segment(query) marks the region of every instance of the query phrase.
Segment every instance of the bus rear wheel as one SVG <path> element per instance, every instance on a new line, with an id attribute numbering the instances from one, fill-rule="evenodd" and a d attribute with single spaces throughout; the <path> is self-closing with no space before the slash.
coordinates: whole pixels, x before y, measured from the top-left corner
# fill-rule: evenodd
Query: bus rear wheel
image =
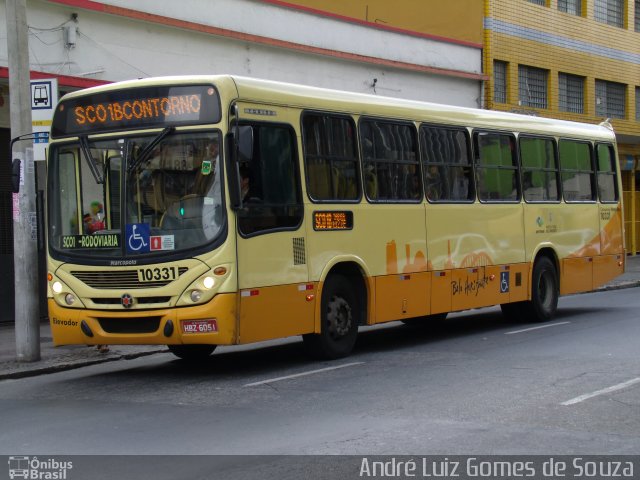
<path id="1" fill-rule="evenodd" d="M 345 277 L 338 275 L 328 277 L 323 288 L 321 303 L 321 332 L 317 334 L 309 334 L 303 335 L 305 346 L 310 354 L 314 357 L 322 359 L 337 359 L 349 355 L 353 348 L 356 340 L 358 328 L 358 320 L 362 307 L 353 287 Z"/>
<path id="2" fill-rule="evenodd" d="M 553 262 L 548 257 L 541 257 L 535 262 L 532 274 L 531 293 L 531 300 L 523 302 L 502 305 L 502 311 L 508 317 L 513 318 L 517 316 L 524 320 L 532 322 L 544 322 L 550 320 L 556 313 L 559 294 L 558 279 L 556 268 Z"/>
<path id="3" fill-rule="evenodd" d="M 191 345 L 168 345 L 168 350 L 181 359 L 188 361 L 198 361 L 206 359 L 212 354 L 216 347 L 216 345 L 196 344 Z"/>

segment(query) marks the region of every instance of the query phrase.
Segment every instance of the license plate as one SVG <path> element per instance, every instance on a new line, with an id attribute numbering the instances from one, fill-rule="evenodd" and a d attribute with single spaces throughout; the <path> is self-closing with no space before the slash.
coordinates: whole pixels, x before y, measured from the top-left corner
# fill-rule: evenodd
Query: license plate
<path id="1" fill-rule="evenodd" d="M 216 319 L 208 319 L 206 320 L 185 320 L 181 321 L 182 332 L 185 334 L 206 333 L 214 333 L 218 331 Z"/>

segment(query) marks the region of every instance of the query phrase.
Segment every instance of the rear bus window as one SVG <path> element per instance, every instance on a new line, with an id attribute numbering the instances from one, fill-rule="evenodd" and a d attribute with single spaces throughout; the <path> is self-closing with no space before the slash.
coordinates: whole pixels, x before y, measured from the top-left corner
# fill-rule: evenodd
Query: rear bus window
<path id="1" fill-rule="evenodd" d="M 596 148 L 597 156 L 597 174 L 598 194 L 601 202 L 618 202 L 617 180 L 615 165 L 616 161 L 614 147 L 610 144 L 598 144 Z"/>
<path id="2" fill-rule="evenodd" d="M 567 140 L 561 140 L 559 144 L 559 150 L 561 171 L 562 189 L 564 197 L 567 202 L 577 202 L 592 201 L 595 199 L 594 176 L 590 143 Z"/>

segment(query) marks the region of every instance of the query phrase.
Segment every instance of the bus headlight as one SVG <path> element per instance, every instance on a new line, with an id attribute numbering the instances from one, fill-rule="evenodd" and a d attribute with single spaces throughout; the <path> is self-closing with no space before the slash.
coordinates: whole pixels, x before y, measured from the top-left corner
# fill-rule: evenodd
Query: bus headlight
<path id="1" fill-rule="evenodd" d="M 67 304 L 68 305 L 72 305 L 75 303 L 76 299 L 74 295 L 69 293 L 65 297 L 65 301 Z"/>
<path id="2" fill-rule="evenodd" d="M 225 282 L 230 278 L 230 269 L 231 265 L 219 265 L 213 268 L 208 269 L 202 273 L 199 277 L 192 281 L 182 292 L 175 306 L 193 306 L 196 304 L 203 304 L 211 301 L 220 290 L 225 288 Z"/>
<path id="3" fill-rule="evenodd" d="M 58 281 L 55 281 L 52 285 L 52 289 L 54 293 L 59 294 L 62 292 L 63 288 L 62 284 Z"/>

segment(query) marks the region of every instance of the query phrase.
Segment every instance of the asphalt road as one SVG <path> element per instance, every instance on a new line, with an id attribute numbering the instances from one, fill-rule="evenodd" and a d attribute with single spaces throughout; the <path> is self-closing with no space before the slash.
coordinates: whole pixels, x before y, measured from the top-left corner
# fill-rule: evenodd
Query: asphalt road
<path id="1" fill-rule="evenodd" d="M 298 454 L 396 455 L 519 454 L 637 454 L 640 450 L 640 292 L 636 288 L 561 298 L 558 317 L 547 324 L 515 324 L 505 321 L 497 308 L 452 315 L 450 319 L 421 330 L 397 323 L 361 330 L 354 355 L 335 362 L 313 362 L 305 356 L 299 338 L 258 346 L 220 349 L 205 363 L 194 367 L 165 354 L 23 379 L 0 381 L 0 455 L 141 454 Z"/>

